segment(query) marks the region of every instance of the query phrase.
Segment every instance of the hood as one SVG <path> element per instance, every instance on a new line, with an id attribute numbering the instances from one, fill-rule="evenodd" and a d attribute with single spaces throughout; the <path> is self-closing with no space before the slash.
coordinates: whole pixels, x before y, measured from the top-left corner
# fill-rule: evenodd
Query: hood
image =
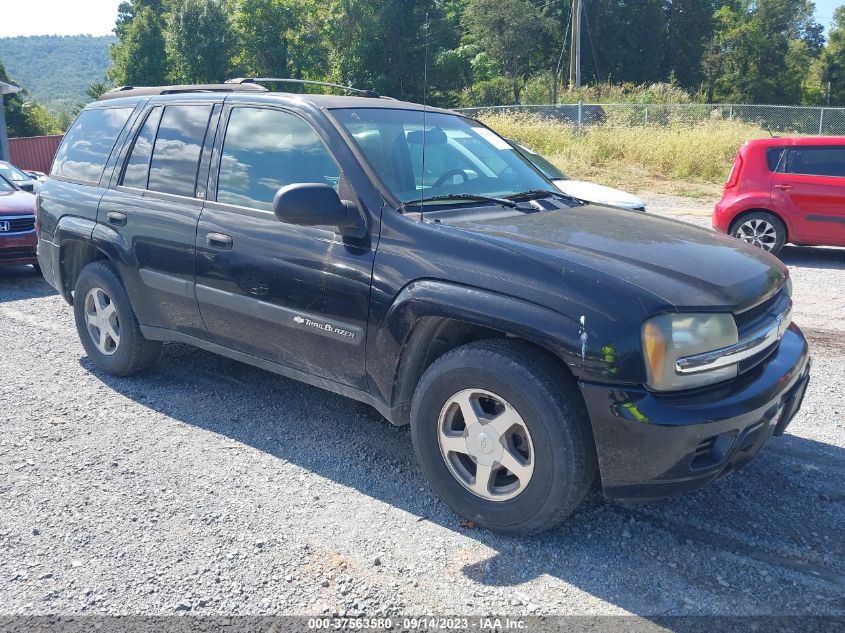
<path id="1" fill-rule="evenodd" d="M 10 192 L 0 191 L 0 215 L 33 215 L 35 211 L 36 198 L 33 194 L 22 191 L 14 191 Z"/>
<path id="2" fill-rule="evenodd" d="M 576 198 L 590 202 L 632 209 L 640 209 L 645 207 L 644 201 L 636 196 L 620 190 L 589 182 L 573 180 L 553 180 L 555 186 L 565 193 Z"/>
<path id="3" fill-rule="evenodd" d="M 753 305 L 772 294 L 785 283 L 788 273 L 784 265 L 772 256 L 739 240 L 674 220 L 616 209 L 587 205 L 581 207 L 462 222 L 455 225 L 532 258 L 561 268 L 563 272 L 594 277 L 598 288 L 612 291 L 605 276 L 620 280 L 651 294 L 676 309 L 709 309 L 738 311 Z"/>

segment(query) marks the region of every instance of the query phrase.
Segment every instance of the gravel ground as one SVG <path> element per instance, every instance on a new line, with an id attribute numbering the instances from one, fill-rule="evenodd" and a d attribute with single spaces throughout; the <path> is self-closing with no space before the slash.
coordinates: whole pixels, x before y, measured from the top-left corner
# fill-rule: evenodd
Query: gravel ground
<path id="1" fill-rule="evenodd" d="M 637 614 L 648 618 L 676 614 L 778 615 L 845 614 L 845 484 L 845 374 L 842 363 L 845 304 L 845 249 L 789 249 L 783 254 L 795 277 L 796 318 L 813 345 L 814 373 L 805 403 L 786 436 L 773 439 L 760 456 L 741 472 L 688 496 L 631 508 L 608 503 L 595 494 L 560 530 L 529 538 L 513 538 L 461 527 L 460 519 L 430 494 L 414 462 L 408 428 L 395 429 L 364 405 L 183 345 L 168 345 L 157 368 L 142 376 L 117 380 L 91 367 L 77 338 L 70 308 L 41 280 L 23 268 L 0 273 L 0 615 L 45 614 L 478 614 Z M 649 198 L 653 212 L 680 208 L 683 218 L 706 225 L 707 208 L 687 198 Z"/>

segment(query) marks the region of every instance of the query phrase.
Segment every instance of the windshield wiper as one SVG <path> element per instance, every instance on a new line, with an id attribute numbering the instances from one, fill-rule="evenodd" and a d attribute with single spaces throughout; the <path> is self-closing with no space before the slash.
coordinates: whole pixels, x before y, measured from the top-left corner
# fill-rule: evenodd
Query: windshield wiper
<path id="1" fill-rule="evenodd" d="M 509 208 L 518 208 L 521 206 L 516 202 L 510 199 L 471 194 L 454 194 L 428 197 L 410 201 L 403 203 L 402 208 L 404 209 L 412 205 L 421 205 L 427 202 L 450 201 L 466 201 L 491 202 Z"/>
<path id="2" fill-rule="evenodd" d="M 583 200 L 574 197 L 559 191 L 555 191 L 536 189 L 505 196 L 508 200 L 517 201 L 528 201 L 541 198 L 550 197 L 557 197 L 562 199 L 576 202 L 579 204 L 583 204 Z"/>

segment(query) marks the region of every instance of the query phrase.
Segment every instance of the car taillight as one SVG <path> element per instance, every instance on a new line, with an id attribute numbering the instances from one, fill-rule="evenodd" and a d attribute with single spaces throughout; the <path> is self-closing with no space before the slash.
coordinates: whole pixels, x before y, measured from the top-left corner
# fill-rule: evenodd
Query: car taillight
<path id="1" fill-rule="evenodd" d="M 737 154 L 729 175 L 728 180 L 726 184 L 726 188 L 730 188 L 735 187 L 738 183 L 740 175 L 743 165 L 743 160 L 740 154 Z"/>

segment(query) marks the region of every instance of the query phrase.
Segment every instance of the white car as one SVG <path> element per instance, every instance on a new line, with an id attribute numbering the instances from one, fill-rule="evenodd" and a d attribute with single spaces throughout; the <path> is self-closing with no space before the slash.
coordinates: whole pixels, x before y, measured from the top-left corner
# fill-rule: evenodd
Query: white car
<path id="1" fill-rule="evenodd" d="M 12 182 L 21 189 L 27 192 L 35 194 L 39 191 L 44 181 L 39 178 L 31 175 L 18 168 L 12 164 L 6 161 L 0 161 L 0 174 Z"/>
<path id="2" fill-rule="evenodd" d="M 568 195 L 586 202 L 601 204 L 634 211 L 645 212 L 646 206 L 643 200 L 632 194 L 616 189 L 584 181 L 571 180 L 559 169 L 538 153 L 518 143 L 511 141 L 518 152 L 538 169 L 555 184 L 557 188 Z"/>

